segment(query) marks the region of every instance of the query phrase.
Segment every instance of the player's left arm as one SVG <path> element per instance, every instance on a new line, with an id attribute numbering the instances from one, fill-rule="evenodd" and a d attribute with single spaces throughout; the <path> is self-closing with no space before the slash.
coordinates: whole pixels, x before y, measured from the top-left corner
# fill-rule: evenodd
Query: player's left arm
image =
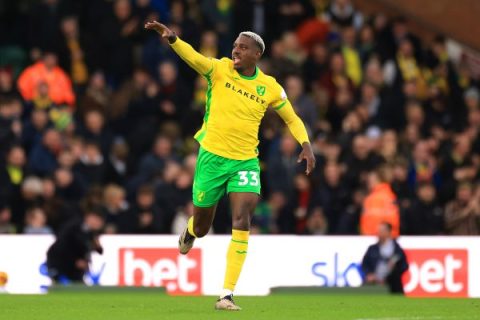
<path id="1" fill-rule="evenodd" d="M 290 131 L 294 137 L 301 145 L 303 149 L 299 156 L 298 161 L 299 163 L 305 159 L 307 163 L 306 174 L 310 174 L 315 167 L 316 160 L 309 140 L 307 131 L 302 121 L 295 112 L 291 104 L 288 99 L 284 96 L 277 105 L 278 106 L 273 105 L 274 110 L 276 111 L 286 124 Z M 282 95 L 284 95 L 283 90 L 282 91 Z"/>

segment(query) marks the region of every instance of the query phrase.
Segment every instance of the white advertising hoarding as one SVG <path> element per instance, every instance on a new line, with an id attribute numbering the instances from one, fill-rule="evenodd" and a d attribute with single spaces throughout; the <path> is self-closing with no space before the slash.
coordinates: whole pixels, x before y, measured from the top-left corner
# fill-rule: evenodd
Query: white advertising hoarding
<path id="1" fill-rule="evenodd" d="M 226 252 L 230 236 L 209 236 L 197 240 L 194 249 L 186 256 L 179 255 L 176 247 L 178 238 L 174 236 L 102 236 L 101 241 L 104 251 L 103 255 L 94 254 L 86 282 L 93 285 L 126 286 L 164 286 L 170 294 L 193 295 L 217 295 L 223 284 Z M 249 252 L 236 291 L 237 295 L 267 295 L 272 287 L 305 286 L 360 286 L 362 281 L 360 270 L 360 264 L 367 247 L 375 242 L 375 237 L 277 236 L 251 236 L 249 243 Z M 399 241 L 409 257 L 410 269 L 404 278 L 406 294 L 412 296 L 433 296 L 480 297 L 480 237 L 402 237 Z M 11 293 L 41 293 L 46 291 L 51 282 L 45 271 L 46 251 L 54 240 L 52 236 L 0 236 L 0 271 L 7 272 L 9 279 L 5 289 Z"/>

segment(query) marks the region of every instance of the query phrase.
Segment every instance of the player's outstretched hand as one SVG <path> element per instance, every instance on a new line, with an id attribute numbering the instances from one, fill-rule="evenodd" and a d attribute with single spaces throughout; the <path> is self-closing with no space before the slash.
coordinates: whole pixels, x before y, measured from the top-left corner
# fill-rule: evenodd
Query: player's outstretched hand
<path id="1" fill-rule="evenodd" d="M 174 37 L 175 35 L 175 33 L 166 26 L 156 21 L 150 21 L 145 24 L 145 29 L 152 30 L 153 30 L 160 34 L 163 38 L 167 38 Z"/>
<path id="2" fill-rule="evenodd" d="M 316 158 L 315 158 L 311 145 L 307 142 L 302 145 L 303 149 L 298 158 L 298 163 L 302 162 L 305 159 L 307 163 L 307 167 L 305 173 L 308 175 L 312 172 L 315 167 L 316 162 Z"/>

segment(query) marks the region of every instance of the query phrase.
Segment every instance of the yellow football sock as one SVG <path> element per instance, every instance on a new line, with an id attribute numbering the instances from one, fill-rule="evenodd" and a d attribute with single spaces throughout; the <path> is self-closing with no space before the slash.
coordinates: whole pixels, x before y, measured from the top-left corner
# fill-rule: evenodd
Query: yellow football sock
<path id="1" fill-rule="evenodd" d="M 233 292 L 240 274 L 247 254 L 249 234 L 249 231 L 234 230 L 233 228 L 232 233 L 232 238 L 228 249 L 227 256 L 227 262 L 225 278 L 224 283 L 224 288 Z"/>
<path id="2" fill-rule="evenodd" d="M 188 221 L 187 227 L 188 229 L 188 233 L 189 231 L 190 235 L 194 236 L 196 239 L 197 237 L 194 232 L 194 216 L 191 216 Z"/>

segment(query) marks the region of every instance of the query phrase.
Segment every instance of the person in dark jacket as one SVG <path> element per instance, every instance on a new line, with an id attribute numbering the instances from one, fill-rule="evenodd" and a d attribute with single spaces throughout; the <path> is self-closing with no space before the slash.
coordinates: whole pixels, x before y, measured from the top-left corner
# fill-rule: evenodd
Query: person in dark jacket
<path id="1" fill-rule="evenodd" d="M 29 156 L 28 166 L 30 171 L 35 174 L 41 176 L 46 176 L 51 174 L 55 171 L 58 166 L 57 156 L 60 152 L 62 148 L 62 137 L 59 131 L 52 129 L 48 129 L 43 135 L 41 143 L 33 146 Z"/>
<path id="2" fill-rule="evenodd" d="M 72 282 L 82 282 L 85 274 L 89 268 L 90 255 L 93 250 L 101 254 L 104 251 L 99 242 L 99 235 L 103 229 L 104 225 L 104 218 L 100 210 L 91 209 L 86 211 L 83 219 L 74 219 L 67 223 L 59 233 L 56 240 L 47 252 L 47 265 L 49 274 L 53 281 L 65 284 Z"/>
<path id="3" fill-rule="evenodd" d="M 444 211 L 438 202 L 436 190 L 433 184 L 429 183 L 421 183 L 417 190 L 417 197 L 413 201 L 411 206 L 406 211 L 406 215 L 405 220 L 406 224 L 405 233 L 409 235 L 440 235 L 444 233 Z"/>
<path id="4" fill-rule="evenodd" d="M 165 218 L 161 208 L 155 203 L 155 195 L 154 188 L 149 185 L 142 185 L 137 191 L 136 200 L 128 211 L 119 217 L 118 226 L 118 233 L 148 234 L 168 233 L 169 231 L 164 222 Z"/>
<path id="5" fill-rule="evenodd" d="M 364 280 L 366 284 L 387 284 L 391 293 L 397 293 L 402 294 L 404 293 L 401 279 L 402 275 L 408 268 L 408 263 L 405 254 L 403 250 L 392 236 L 392 226 L 386 222 L 379 225 L 378 234 L 378 242 L 368 248 L 363 258 L 362 265 L 362 269 L 365 276 Z"/>

